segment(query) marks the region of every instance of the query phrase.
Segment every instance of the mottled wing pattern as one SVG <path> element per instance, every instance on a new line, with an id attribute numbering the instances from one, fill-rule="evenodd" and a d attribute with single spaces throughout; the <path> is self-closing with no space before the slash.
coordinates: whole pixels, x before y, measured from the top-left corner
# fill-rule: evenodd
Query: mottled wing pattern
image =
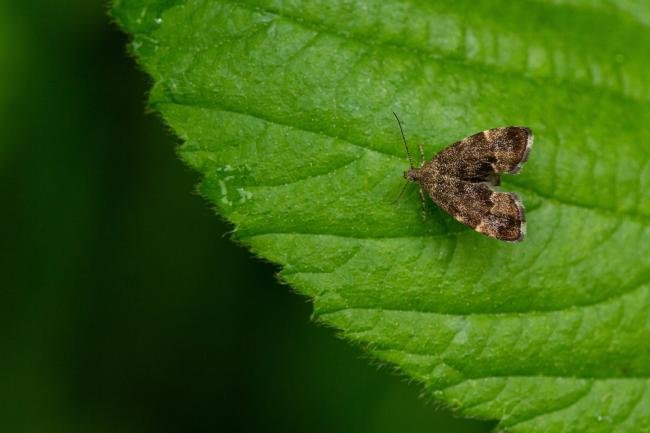
<path id="1" fill-rule="evenodd" d="M 449 146 L 436 155 L 432 162 L 440 167 L 446 174 L 473 182 L 494 180 L 498 181 L 498 177 L 494 174 L 505 173 L 516 174 L 527 158 L 533 143 L 533 135 L 531 130 L 525 127 L 511 126 L 486 130 L 470 136 Z"/>
<path id="2" fill-rule="evenodd" d="M 437 177 L 431 182 L 423 182 L 422 186 L 436 203 L 448 213 L 462 223 L 481 233 L 504 241 L 515 242 L 521 241 L 525 233 L 525 222 L 524 209 L 518 196 L 514 193 L 493 191 L 487 183 L 481 182 L 471 182 L 443 175 Z"/>
<path id="3" fill-rule="evenodd" d="M 459 221 L 479 232 L 503 241 L 516 242 L 523 240 L 525 232 L 525 218 L 523 205 L 517 194 L 492 190 L 492 186 L 500 185 L 500 173 L 517 173 L 527 158 L 533 144 L 533 135 L 530 128 L 515 126 L 490 129 L 473 135 L 451 145 L 440 152 L 428 163 L 419 168 L 412 167 L 403 174 L 408 181 L 420 183 L 422 196 L 422 190 L 426 191 L 439 206 Z M 408 147 L 404 138 L 404 142 L 408 155 Z"/>

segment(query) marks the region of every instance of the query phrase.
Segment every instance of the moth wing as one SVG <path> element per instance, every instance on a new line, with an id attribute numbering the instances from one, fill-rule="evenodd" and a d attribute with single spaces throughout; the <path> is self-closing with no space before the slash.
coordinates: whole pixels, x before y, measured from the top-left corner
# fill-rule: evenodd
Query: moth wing
<path id="1" fill-rule="evenodd" d="M 483 131 L 465 138 L 449 146 L 434 157 L 433 162 L 450 175 L 475 182 L 488 179 L 491 174 L 506 173 L 514 174 L 518 172 L 527 159 L 533 143 L 533 135 L 530 128 L 515 126 L 496 128 Z"/>
<path id="2" fill-rule="evenodd" d="M 460 222 L 485 235 L 501 240 L 511 242 L 518 242 L 522 240 L 525 234 L 525 217 L 524 208 L 520 199 L 516 194 L 507 192 L 493 191 L 487 183 L 481 182 L 471 182 L 447 176 L 440 176 L 434 182 L 423 185 L 433 200 L 443 209 Z"/>

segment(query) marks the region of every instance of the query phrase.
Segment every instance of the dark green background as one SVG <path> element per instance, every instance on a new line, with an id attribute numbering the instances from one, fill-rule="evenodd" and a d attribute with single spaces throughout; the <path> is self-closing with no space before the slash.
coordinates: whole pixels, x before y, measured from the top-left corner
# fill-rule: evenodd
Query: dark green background
<path id="1" fill-rule="evenodd" d="M 492 424 L 455 419 L 424 398 L 417 398 L 422 389 L 364 358 L 363 352 L 336 338 L 334 331 L 309 323 L 310 304 L 275 281 L 273 265 L 259 261 L 227 238 L 228 225 L 215 216 L 206 201 L 192 192 L 199 178 L 175 158 L 176 141 L 154 114 L 144 114 L 148 81 L 125 53 L 127 40 L 106 17 L 107 6 L 99 1 L 33 1 L 0 5 L 0 115 L 0 186 L 2 193 L 2 274 L 0 379 L 3 393 L 0 415 L 1 431 L 13 432 L 369 432 L 486 432 Z"/>

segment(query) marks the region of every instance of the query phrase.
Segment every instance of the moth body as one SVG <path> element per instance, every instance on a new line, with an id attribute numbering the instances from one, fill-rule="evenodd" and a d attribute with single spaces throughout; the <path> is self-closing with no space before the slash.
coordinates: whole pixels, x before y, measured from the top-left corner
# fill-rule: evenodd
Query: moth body
<path id="1" fill-rule="evenodd" d="M 526 225 L 524 207 L 519 197 L 514 193 L 494 190 L 493 187 L 500 184 L 500 173 L 516 174 L 527 158 L 533 143 L 533 134 L 529 128 L 517 126 L 510 126 L 483 131 L 452 144 L 435 155 L 431 161 L 425 163 L 423 149 L 419 146 L 423 164 L 418 168 L 414 168 L 405 138 L 404 142 L 411 165 L 410 169 L 404 172 L 404 177 L 407 181 L 420 183 L 420 195 L 424 206 L 424 191 L 441 208 L 460 222 L 485 235 L 507 242 L 518 242 L 524 239 Z"/>

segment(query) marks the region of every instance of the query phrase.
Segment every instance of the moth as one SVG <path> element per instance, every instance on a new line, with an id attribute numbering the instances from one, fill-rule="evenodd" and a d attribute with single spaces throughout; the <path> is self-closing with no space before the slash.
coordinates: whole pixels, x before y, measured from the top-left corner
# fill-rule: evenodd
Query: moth
<path id="1" fill-rule="evenodd" d="M 400 119 L 393 112 L 398 123 L 410 165 L 410 169 L 404 172 L 404 177 L 408 182 L 417 182 L 421 186 L 419 191 L 423 212 L 423 219 L 426 214 L 424 190 L 437 205 L 457 220 L 478 232 L 502 241 L 511 242 L 519 242 L 523 240 L 526 230 L 525 211 L 521 200 L 515 193 L 498 191 L 492 188 L 500 184 L 500 173 L 517 174 L 527 159 L 533 143 L 533 133 L 528 127 L 514 126 L 489 129 L 467 137 L 450 145 L 435 155 L 431 161 L 426 162 L 422 145 L 418 145 L 421 158 L 420 168 L 415 168 Z"/>

